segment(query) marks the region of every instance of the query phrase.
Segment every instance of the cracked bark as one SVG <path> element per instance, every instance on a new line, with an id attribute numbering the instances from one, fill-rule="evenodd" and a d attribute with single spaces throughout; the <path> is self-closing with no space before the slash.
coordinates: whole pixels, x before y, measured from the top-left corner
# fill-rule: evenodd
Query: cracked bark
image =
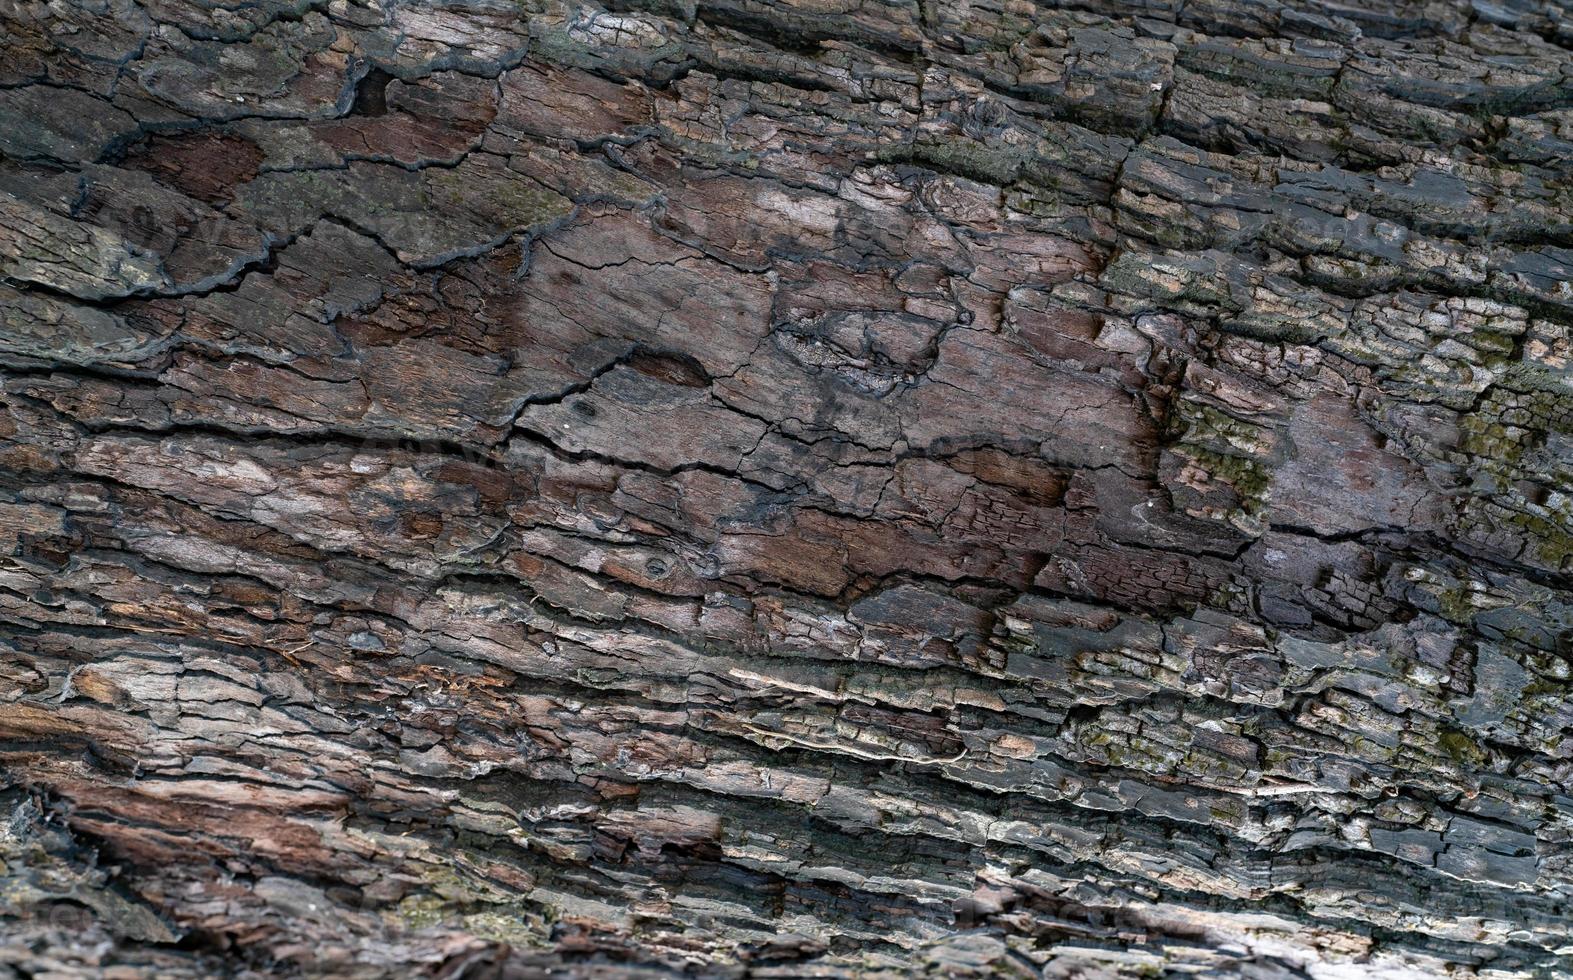
<path id="1" fill-rule="evenodd" d="M 631 3 L 108 0 L 0 10 L 0 805 L 0 965 L 15 975 L 897 975 L 1552 976 L 1570 973 L 1573 485 L 1573 19 L 1558 2 L 1223 0 L 991 4 L 721 0 Z"/>

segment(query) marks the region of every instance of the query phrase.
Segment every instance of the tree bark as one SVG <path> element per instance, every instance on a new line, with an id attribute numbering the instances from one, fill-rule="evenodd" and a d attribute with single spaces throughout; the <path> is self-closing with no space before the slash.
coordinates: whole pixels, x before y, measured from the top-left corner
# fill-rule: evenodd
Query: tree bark
<path id="1" fill-rule="evenodd" d="M 1570 658 L 1573 654 L 1573 16 L 1552 0 L 1163 0 L 1050 2 L 767 0 L 337 0 L 20 2 L 5 4 L 0 61 L 0 800 L 0 964 L 16 975 L 705 976 L 1548 976 L 1573 974 Z"/>

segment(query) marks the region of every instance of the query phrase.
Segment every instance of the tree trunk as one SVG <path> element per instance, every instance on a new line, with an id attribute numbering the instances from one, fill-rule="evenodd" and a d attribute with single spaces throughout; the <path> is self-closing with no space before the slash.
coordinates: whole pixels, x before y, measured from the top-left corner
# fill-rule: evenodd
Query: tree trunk
<path id="1" fill-rule="evenodd" d="M 651 0 L 607 8 L 557 0 L 124 1 L 13 2 L 0 46 L 0 802 L 0 963 L 18 975 L 403 975 L 1138 976 L 1568 975 L 1573 970 L 1570 658 L 1573 654 L 1573 18 L 1554 0 L 1134 0 L 867 0 Z"/>

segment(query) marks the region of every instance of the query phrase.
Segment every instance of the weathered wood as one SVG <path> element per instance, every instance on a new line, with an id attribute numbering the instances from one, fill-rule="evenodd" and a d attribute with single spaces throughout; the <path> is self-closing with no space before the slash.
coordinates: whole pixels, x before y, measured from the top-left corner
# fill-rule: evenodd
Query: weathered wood
<path id="1" fill-rule="evenodd" d="M 1552 976 L 1573 973 L 1570 659 L 1573 655 L 1573 15 L 1550 0 L 1004 2 L 650 0 L 615 9 L 551 0 L 86 0 L 4 5 L 0 79 L 0 799 L 0 964 L 16 975 L 607 975 L 935 975 Z"/>

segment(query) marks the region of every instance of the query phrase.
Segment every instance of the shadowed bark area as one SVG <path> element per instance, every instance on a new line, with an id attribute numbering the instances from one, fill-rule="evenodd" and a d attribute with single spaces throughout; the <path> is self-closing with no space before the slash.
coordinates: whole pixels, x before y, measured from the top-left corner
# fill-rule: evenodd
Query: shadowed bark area
<path id="1" fill-rule="evenodd" d="M 1553 0 L 1075 0 L 627 0 L 610 4 L 488 0 L 25 0 L 0 7 L 0 808 L 0 970 L 19 976 L 939 976 L 1541 977 L 1573 974 L 1573 700 L 1573 15 Z"/>

